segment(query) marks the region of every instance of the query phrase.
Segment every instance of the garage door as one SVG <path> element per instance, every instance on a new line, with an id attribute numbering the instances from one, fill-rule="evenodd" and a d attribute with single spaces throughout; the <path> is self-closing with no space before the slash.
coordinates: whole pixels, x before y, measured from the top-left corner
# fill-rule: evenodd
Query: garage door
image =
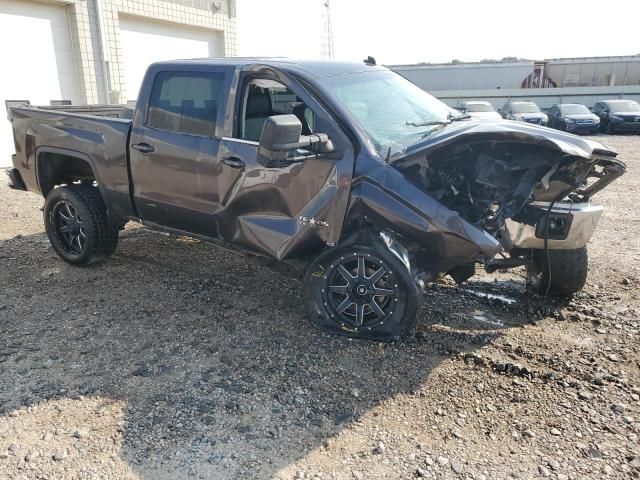
<path id="1" fill-rule="evenodd" d="M 138 18 L 120 16 L 120 40 L 122 48 L 125 73 L 126 93 L 128 101 L 137 99 L 139 88 L 148 65 L 153 62 L 167 60 L 216 56 L 220 54 L 219 48 L 222 43 L 218 34 L 215 30 L 204 29 L 169 23 L 156 22 Z"/>
<path id="2" fill-rule="evenodd" d="M 70 35 L 66 7 L 58 5 L 27 1 L 1 0 L 0 7 L 0 94 L 0 167 L 10 166 L 10 157 L 14 150 L 11 128 L 5 113 L 5 100 L 30 100 L 32 104 L 48 105 L 51 100 L 71 100 L 76 103 L 76 85 Z"/>

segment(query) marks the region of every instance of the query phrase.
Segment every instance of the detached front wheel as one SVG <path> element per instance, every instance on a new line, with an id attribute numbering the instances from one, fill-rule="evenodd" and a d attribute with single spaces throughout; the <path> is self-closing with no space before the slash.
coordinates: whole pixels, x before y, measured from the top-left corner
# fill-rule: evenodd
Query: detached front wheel
<path id="1" fill-rule="evenodd" d="M 118 226 L 110 222 L 106 207 L 97 188 L 89 185 L 74 185 L 53 189 L 47 196 L 44 208 L 44 220 L 46 232 L 51 244 L 58 255 L 67 262 L 76 265 L 86 265 L 103 260 L 114 252 L 118 238 Z"/>
<path id="2" fill-rule="evenodd" d="M 588 256 L 586 246 L 578 249 L 556 250 L 550 250 L 548 259 L 544 250 L 532 250 L 531 261 L 527 268 L 528 286 L 533 293 L 540 295 L 563 296 L 569 296 L 582 290 L 586 282 L 588 269 Z"/>
<path id="3" fill-rule="evenodd" d="M 376 244 L 372 246 L 352 245 L 334 248 L 325 252 L 312 262 L 305 275 L 305 301 L 311 321 L 319 328 L 330 332 L 350 336 L 385 341 L 390 341 L 406 335 L 412 330 L 416 323 L 421 306 L 422 293 L 406 266 L 383 245 Z"/>

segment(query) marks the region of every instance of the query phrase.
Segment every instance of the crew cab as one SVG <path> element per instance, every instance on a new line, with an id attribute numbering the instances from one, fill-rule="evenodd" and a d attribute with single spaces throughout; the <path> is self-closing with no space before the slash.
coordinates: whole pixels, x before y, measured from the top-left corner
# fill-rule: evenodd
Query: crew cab
<path id="1" fill-rule="evenodd" d="M 409 333 L 419 317 L 424 286 L 447 274 L 462 283 L 474 274 L 477 263 L 489 271 L 519 266 L 527 267 L 529 286 L 540 294 L 568 295 L 583 288 L 587 271 L 586 245 L 603 210 L 589 200 L 626 170 L 613 148 L 562 132 L 523 123 L 477 121 L 455 113 L 449 107 L 400 76 L 369 59 L 363 63 L 228 58 L 172 61 L 152 64 L 145 75 L 132 119 L 109 118 L 23 106 L 9 109 L 16 149 L 9 175 L 11 187 L 44 195 L 44 227 L 55 252 L 70 264 L 85 265 L 105 259 L 115 251 L 120 230 L 130 220 L 154 229 L 188 235 L 234 249 L 283 261 L 306 261 L 303 296 L 310 319 L 319 328 L 352 336 L 389 340 Z"/>

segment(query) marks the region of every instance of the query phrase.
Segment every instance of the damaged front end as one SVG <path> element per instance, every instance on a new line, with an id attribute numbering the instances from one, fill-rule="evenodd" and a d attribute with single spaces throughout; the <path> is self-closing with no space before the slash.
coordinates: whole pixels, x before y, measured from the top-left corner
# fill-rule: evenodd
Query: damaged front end
<path id="1" fill-rule="evenodd" d="M 407 150 L 404 155 L 389 161 L 408 181 L 447 208 L 458 213 L 462 219 L 489 234 L 500 243 L 504 258 L 481 260 L 489 271 L 526 264 L 527 251 L 534 249 L 574 249 L 584 247 L 593 233 L 602 213 L 602 207 L 590 203 L 591 198 L 625 172 L 625 164 L 616 159 L 617 152 L 599 143 L 543 128 L 507 122 L 465 122 L 465 125 L 449 127 L 426 141 Z M 474 274 L 473 260 L 455 266 L 447 271 L 459 283 Z M 419 252 L 416 258 L 430 255 L 434 252 Z"/>

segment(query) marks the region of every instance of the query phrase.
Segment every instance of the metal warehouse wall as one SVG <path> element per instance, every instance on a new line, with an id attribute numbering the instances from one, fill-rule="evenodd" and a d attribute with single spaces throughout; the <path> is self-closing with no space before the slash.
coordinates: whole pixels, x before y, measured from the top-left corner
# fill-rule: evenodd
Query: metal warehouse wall
<path id="1" fill-rule="evenodd" d="M 597 101 L 618 98 L 628 98 L 640 101 L 640 56 L 628 56 L 626 57 L 604 57 L 549 59 L 542 62 L 525 61 L 496 63 L 483 63 L 397 65 L 389 67 L 451 106 L 455 106 L 465 100 L 485 100 L 491 102 L 498 109 L 509 99 L 534 101 L 541 107 L 545 108 L 557 103 L 582 103 L 590 107 Z M 521 88 L 524 79 L 544 65 L 544 74 L 558 85 L 558 88 Z"/>
<path id="2" fill-rule="evenodd" d="M 526 77 L 533 72 L 534 62 L 511 62 L 507 63 L 482 63 L 423 65 L 398 65 L 389 67 L 425 90 L 431 91 L 444 90 L 454 90 L 512 88 L 519 88 Z"/>
<path id="3" fill-rule="evenodd" d="M 640 56 L 627 56 L 625 57 L 602 57 L 551 59 L 538 62 L 529 61 L 484 63 L 393 65 L 389 67 L 427 91 L 452 90 L 501 89 L 521 88 L 523 81 L 534 72 L 534 67 L 540 68 L 544 67 L 544 73 L 560 87 L 640 85 Z"/>

